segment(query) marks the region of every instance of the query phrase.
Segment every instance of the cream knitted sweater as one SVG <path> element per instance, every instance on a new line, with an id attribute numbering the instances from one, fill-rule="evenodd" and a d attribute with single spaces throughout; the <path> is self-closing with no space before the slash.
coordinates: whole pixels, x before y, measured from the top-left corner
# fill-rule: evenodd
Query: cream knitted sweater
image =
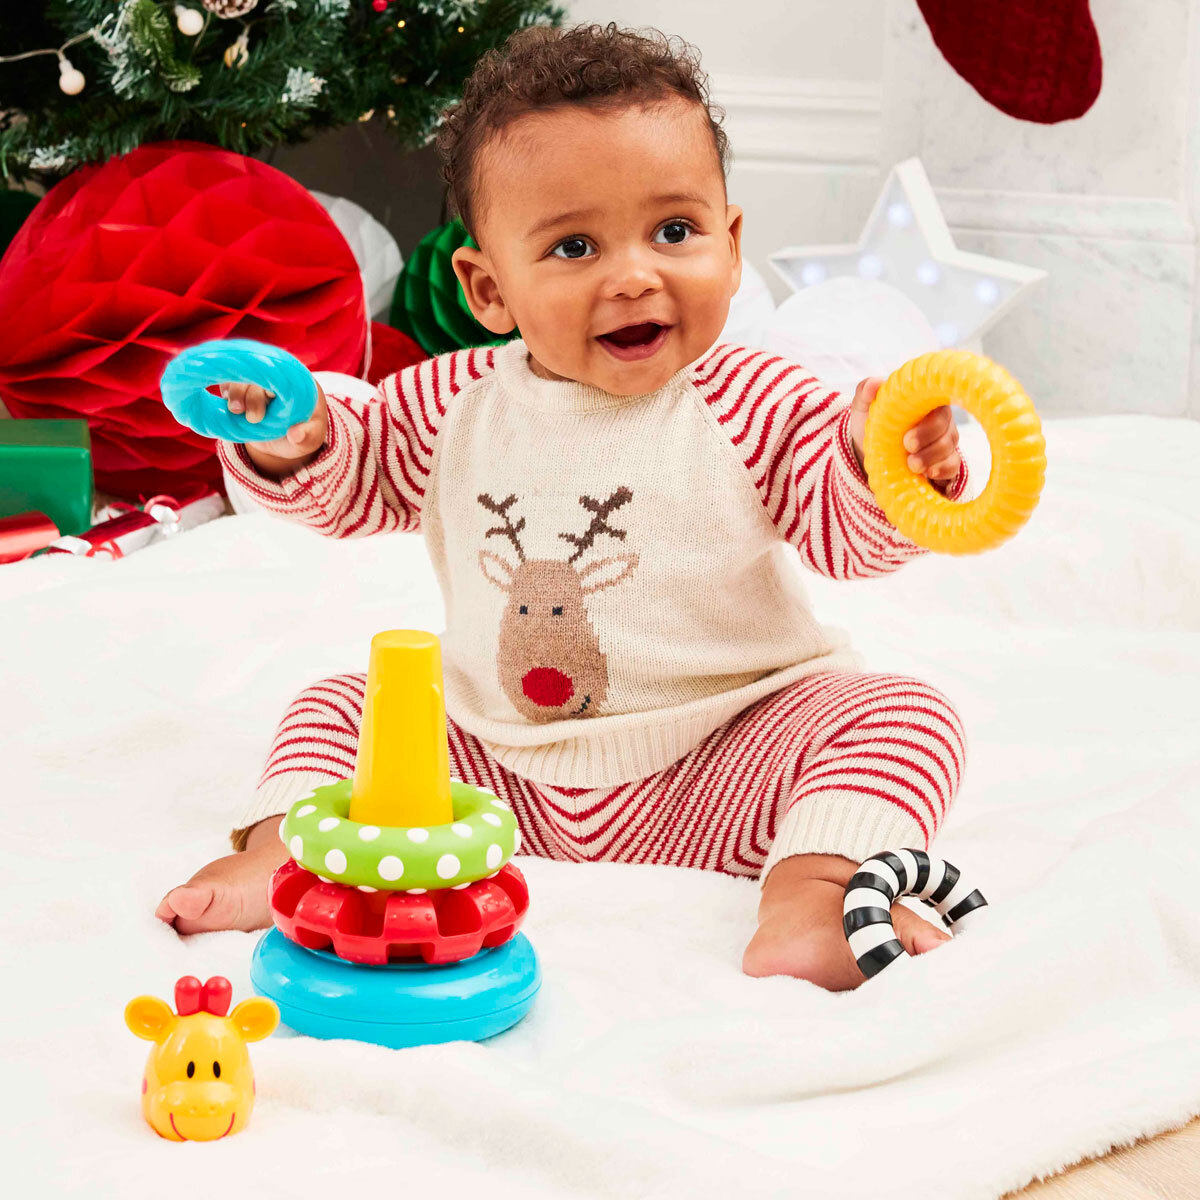
<path id="1" fill-rule="evenodd" d="M 242 447 L 221 442 L 220 455 L 230 474 L 263 506 L 336 537 L 422 528 L 444 598 L 447 624 L 443 644 L 447 712 L 509 769 L 533 781 L 572 787 L 602 787 L 660 772 L 746 705 L 813 671 L 863 669 L 843 630 L 818 624 L 788 555 L 827 577 L 847 579 L 883 574 L 923 552 L 895 530 L 875 503 L 853 453 L 848 432 L 848 402 L 797 365 L 767 353 L 720 342 L 649 394 L 623 398 L 582 383 L 544 380 L 530 371 L 525 343 L 519 338 L 497 349 L 460 350 L 417 364 L 383 380 L 369 404 L 327 393 L 330 425 L 326 445 L 315 460 L 280 482 L 259 476 Z M 967 483 L 965 466 L 945 494 L 957 499 Z"/>

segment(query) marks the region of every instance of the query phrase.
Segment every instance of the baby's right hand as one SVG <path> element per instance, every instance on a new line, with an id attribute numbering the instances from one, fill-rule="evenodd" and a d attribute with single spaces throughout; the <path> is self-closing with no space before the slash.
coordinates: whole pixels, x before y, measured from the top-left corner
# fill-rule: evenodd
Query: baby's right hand
<path id="1" fill-rule="evenodd" d="M 277 478 L 290 474 L 317 455 L 325 443 L 328 430 L 327 404 L 322 390 L 317 383 L 317 398 L 310 419 L 291 426 L 283 437 L 265 441 L 244 443 L 246 452 L 261 472 Z M 220 384 L 221 395 L 225 398 L 230 412 L 236 414 L 244 413 L 248 421 L 256 424 L 262 420 L 274 396 L 258 385 L 245 383 L 229 382 Z"/>

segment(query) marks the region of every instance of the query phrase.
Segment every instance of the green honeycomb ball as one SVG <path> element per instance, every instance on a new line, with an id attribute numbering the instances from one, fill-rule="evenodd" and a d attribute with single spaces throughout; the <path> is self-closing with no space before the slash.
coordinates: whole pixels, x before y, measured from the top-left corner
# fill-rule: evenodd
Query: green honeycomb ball
<path id="1" fill-rule="evenodd" d="M 431 356 L 467 347 L 502 345 L 520 335 L 518 330 L 498 337 L 475 320 L 452 266 L 452 253 L 460 246 L 478 247 L 457 218 L 433 230 L 422 239 L 406 262 L 397 281 L 390 314 L 390 324 L 413 339 Z"/>

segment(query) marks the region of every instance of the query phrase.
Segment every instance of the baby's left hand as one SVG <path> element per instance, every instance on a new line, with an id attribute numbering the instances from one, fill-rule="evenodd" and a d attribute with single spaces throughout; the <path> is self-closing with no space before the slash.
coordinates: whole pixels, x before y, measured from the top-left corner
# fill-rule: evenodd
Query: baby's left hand
<path id="1" fill-rule="evenodd" d="M 961 460 L 957 449 L 959 435 L 950 407 L 943 405 L 933 410 L 908 430 L 904 437 L 904 446 L 909 452 L 907 462 L 910 469 L 923 475 L 942 491 L 957 476 Z M 869 408 L 884 380 L 879 376 L 860 381 L 851 405 L 850 430 L 852 442 L 859 466 L 863 466 L 862 448 Z"/>

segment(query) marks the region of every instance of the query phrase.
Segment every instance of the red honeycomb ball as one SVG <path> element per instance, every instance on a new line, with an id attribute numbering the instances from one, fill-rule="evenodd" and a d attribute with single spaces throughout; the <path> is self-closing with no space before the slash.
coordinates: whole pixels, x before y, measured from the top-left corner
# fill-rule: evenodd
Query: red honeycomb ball
<path id="1" fill-rule="evenodd" d="M 368 382 L 377 385 L 384 378 L 401 370 L 405 367 L 421 362 L 430 357 L 417 343 L 397 329 L 380 322 L 372 321 L 371 326 L 371 354 L 365 377 Z"/>
<path id="2" fill-rule="evenodd" d="M 528 890 L 522 873 L 509 861 L 494 876 L 473 882 L 465 888 L 434 889 L 419 895 L 396 891 L 363 892 L 355 887 L 324 881 L 289 858 L 274 874 L 269 887 L 269 901 L 275 925 L 290 940 L 310 950 L 329 950 L 347 961 L 375 965 L 419 959 L 430 965 L 453 963 L 507 942 L 516 934 L 528 910 Z"/>
<path id="3" fill-rule="evenodd" d="M 157 384 L 167 363 L 178 351 L 206 339 L 234 337 L 265 341 L 292 352 L 309 367 L 360 374 L 366 345 L 367 315 L 362 280 L 353 252 L 327 212 L 304 187 L 275 168 L 227 150 L 188 141 L 148 144 L 99 165 L 79 169 L 52 189 L 24 222 L 0 263 L 0 397 L 14 417 L 87 417 L 98 488 L 134 500 L 157 493 L 177 494 L 193 483 L 223 486 L 213 442 L 179 425 L 161 402 Z"/>

